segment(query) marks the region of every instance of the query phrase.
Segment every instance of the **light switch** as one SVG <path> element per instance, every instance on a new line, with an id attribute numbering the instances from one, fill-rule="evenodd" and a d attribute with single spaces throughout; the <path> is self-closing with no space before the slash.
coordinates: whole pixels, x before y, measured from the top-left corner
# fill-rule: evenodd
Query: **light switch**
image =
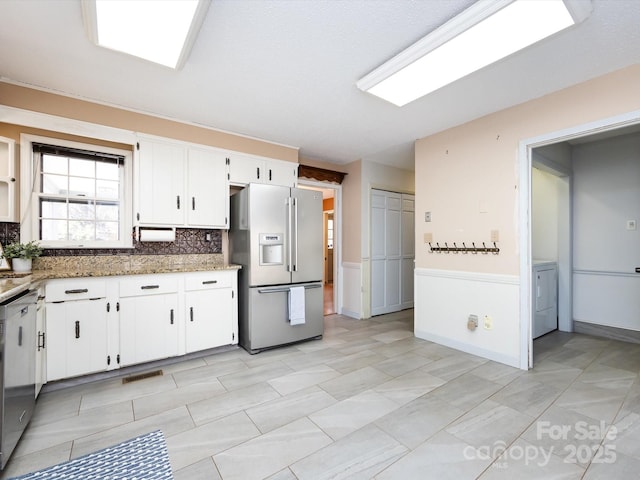
<path id="1" fill-rule="evenodd" d="M 424 243 L 427 244 L 432 242 L 432 233 L 427 232 L 429 233 L 424 233 Z"/>
<path id="2" fill-rule="evenodd" d="M 637 229 L 637 225 L 636 220 L 627 220 L 626 225 L 626 229 L 629 230 L 635 230 Z"/>
<path id="3" fill-rule="evenodd" d="M 431 222 L 431 212 L 429 211 L 430 212 L 425 212 L 425 222 Z"/>

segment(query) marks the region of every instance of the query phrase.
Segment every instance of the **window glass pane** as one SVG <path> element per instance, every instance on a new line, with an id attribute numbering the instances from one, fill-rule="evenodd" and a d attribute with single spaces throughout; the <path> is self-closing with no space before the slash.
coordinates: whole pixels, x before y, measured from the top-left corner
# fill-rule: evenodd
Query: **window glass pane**
<path id="1" fill-rule="evenodd" d="M 96 162 L 96 168 L 97 170 L 96 177 L 101 179 L 118 180 L 119 178 L 119 169 L 117 163 Z"/>
<path id="2" fill-rule="evenodd" d="M 68 167 L 68 158 L 58 156 L 43 154 L 42 157 L 42 172 L 47 173 L 52 173 L 64 175 L 68 175 L 67 165 Z"/>
<path id="3" fill-rule="evenodd" d="M 60 241 L 67 240 L 67 220 L 47 220 L 43 219 L 41 222 L 41 240 Z"/>
<path id="4" fill-rule="evenodd" d="M 41 217 L 52 219 L 67 219 L 67 205 L 66 200 L 51 200 L 43 199 L 41 202 Z"/>
<path id="5" fill-rule="evenodd" d="M 95 197 L 95 179 L 90 179 L 74 177 L 69 177 L 69 185 L 70 195 L 75 196 L 80 196 Z"/>
<path id="6" fill-rule="evenodd" d="M 95 205 L 91 202 L 69 202 L 69 220 L 95 220 Z"/>
<path id="7" fill-rule="evenodd" d="M 76 241 L 90 241 L 94 240 L 95 236 L 95 223 L 88 221 L 69 221 L 69 240 Z"/>
<path id="8" fill-rule="evenodd" d="M 106 204 L 102 203 L 96 205 L 96 220 L 118 221 L 119 217 L 119 209 L 117 204 Z"/>
<path id="9" fill-rule="evenodd" d="M 91 160 L 87 160 L 74 158 L 70 158 L 69 165 L 69 175 L 89 177 L 95 177 L 95 161 Z"/>
<path id="10" fill-rule="evenodd" d="M 119 230 L 117 222 L 96 222 L 96 240 L 103 241 L 117 241 L 119 238 Z"/>
<path id="11" fill-rule="evenodd" d="M 34 142 L 34 159 L 40 159 L 34 164 L 40 169 L 37 173 L 40 177 L 40 197 L 36 206 L 39 210 L 40 226 L 40 240 L 53 242 L 58 241 L 85 246 L 98 246 L 100 242 L 121 242 L 121 203 L 125 193 L 122 187 L 123 176 L 125 171 L 122 159 L 118 162 L 101 159 L 93 156 L 93 148 L 55 146 L 40 145 L 36 148 Z M 48 148 L 55 148 L 57 154 L 37 153 Z M 82 154 L 85 149 L 89 157 Z"/>
<path id="12" fill-rule="evenodd" d="M 116 181 L 100 180 L 96 180 L 96 195 L 98 198 L 115 199 L 119 199 L 119 183 Z"/>
<path id="13" fill-rule="evenodd" d="M 66 195 L 68 191 L 67 182 L 69 177 L 56 175 L 42 174 L 42 184 L 41 189 L 43 193 L 56 194 Z"/>

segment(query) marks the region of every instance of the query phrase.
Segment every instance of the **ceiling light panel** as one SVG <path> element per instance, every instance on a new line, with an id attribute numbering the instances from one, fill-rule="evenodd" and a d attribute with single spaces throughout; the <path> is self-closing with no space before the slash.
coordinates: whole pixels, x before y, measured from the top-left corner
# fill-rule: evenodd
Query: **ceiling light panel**
<path id="1" fill-rule="evenodd" d="M 539 41 L 584 19 L 590 11 L 590 0 L 582 1 L 577 15 L 575 9 L 569 11 L 562 0 L 480 0 L 470 8 L 357 82 L 358 88 L 380 97 L 398 106 L 402 106 Z"/>
<path id="2" fill-rule="evenodd" d="M 83 12 L 86 29 L 89 36 L 97 45 L 145 59 L 175 69 L 180 68 L 187 57 L 208 9 L 211 0 L 83 0 Z"/>

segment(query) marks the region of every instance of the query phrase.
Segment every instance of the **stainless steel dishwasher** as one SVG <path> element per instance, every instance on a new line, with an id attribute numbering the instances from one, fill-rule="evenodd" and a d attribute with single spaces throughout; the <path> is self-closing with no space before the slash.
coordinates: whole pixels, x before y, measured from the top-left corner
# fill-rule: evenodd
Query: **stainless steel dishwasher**
<path id="1" fill-rule="evenodd" d="M 17 444 L 33 413 L 35 405 L 35 359 L 36 337 L 36 313 L 37 291 L 28 291 L 14 297 L 0 305 L 0 466 L 0 470 L 4 468 L 10 456 Z"/>

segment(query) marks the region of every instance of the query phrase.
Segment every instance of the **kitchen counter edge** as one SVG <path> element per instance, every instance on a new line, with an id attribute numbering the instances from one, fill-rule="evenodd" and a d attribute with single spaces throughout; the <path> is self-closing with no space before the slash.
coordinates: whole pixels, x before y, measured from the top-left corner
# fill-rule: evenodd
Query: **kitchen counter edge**
<path id="1" fill-rule="evenodd" d="M 228 264 L 230 265 L 208 265 L 186 265 L 178 267 L 154 268 L 145 268 L 126 270 L 80 271 L 56 270 L 35 270 L 30 274 L 22 276 L 8 277 L 3 278 L 0 271 L 0 304 L 31 288 L 39 282 L 55 279 L 91 277 L 119 276 L 149 274 L 178 273 L 184 273 L 229 270 L 238 270 L 242 268 L 240 265 Z"/>

